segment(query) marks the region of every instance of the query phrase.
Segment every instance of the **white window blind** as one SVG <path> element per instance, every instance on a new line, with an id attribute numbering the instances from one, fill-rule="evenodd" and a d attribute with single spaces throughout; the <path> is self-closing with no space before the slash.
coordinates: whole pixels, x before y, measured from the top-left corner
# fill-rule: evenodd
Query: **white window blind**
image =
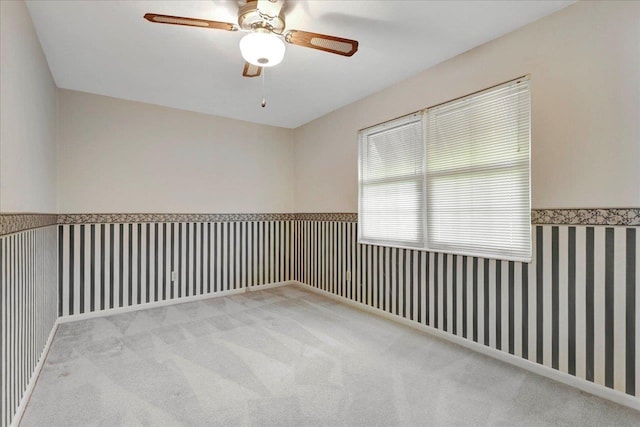
<path id="1" fill-rule="evenodd" d="M 529 261 L 531 257 L 530 176 L 530 95 L 528 79 L 520 79 L 470 96 L 428 109 L 426 115 L 427 247 L 432 250 L 513 260 Z"/>
<path id="2" fill-rule="evenodd" d="M 359 137 L 359 230 L 360 242 L 395 246 L 424 247 L 424 208 L 425 204 L 424 187 L 424 126 L 422 114 L 413 114 L 361 131 Z"/>

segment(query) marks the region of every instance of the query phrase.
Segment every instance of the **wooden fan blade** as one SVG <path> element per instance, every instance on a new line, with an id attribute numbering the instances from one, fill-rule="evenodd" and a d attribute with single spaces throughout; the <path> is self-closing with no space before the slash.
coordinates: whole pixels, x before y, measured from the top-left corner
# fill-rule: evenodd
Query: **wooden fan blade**
<path id="1" fill-rule="evenodd" d="M 148 13 L 144 15 L 145 19 L 151 22 L 156 23 L 179 25 L 213 29 L 217 29 L 231 31 L 237 31 L 238 29 L 237 25 L 229 23 L 184 17 Z"/>
<path id="2" fill-rule="evenodd" d="M 358 41 L 321 34 L 295 30 L 290 30 L 285 35 L 285 40 L 289 43 L 296 45 L 307 47 L 349 57 L 356 53 L 358 49 Z"/>
<path id="3" fill-rule="evenodd" d="M 243 74 L 241 74 L 245 77 L 257 77 L 261 75 L 262 67 L 256 66 L 247 62 L 246 62 L 243 70 Z"/>
<path id="4" fill-rule="evenodd" d="M 266 16 L 270 18 L 274 18 L 278 17 L 283 6 L 284 0 L 257 0 L 257 8 L 261 14 Z"/>

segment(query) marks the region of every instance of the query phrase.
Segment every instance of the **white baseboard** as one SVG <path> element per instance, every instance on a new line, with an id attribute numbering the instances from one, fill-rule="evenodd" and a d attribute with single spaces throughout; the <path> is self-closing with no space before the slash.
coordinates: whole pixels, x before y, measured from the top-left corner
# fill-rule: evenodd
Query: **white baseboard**
<path id="1" fill-rule="evenodd" d="M 277 282 L 268 284 L 251 286 L 247 288 L 247 292 L 251 292 L 257 291 L 285 286 L 292 285 L 296 282 L 290 281 L 285 281 L 281 282 Z"/>
<path id="2" fill-rule="evenodd" d="M 176 298 L 167 300 L 146 303 L 124 307 L 109 309 L 87 313 L 63 316 L 58 318 L 58 323 L 64 323 L 100 317 L 108 316 L 147 309 L 191 302 L 239 294 L 247 292 L 251 292 L 278 287 L 284 286 L 294 283 L 289 281 L 284 282 L 278 282 L 255 286 L 251 286 L 247 288 L 242 288 L 219 292 L 193 296 Z"/>
<path id="3" fill-rule="evenodd" d="M 18 407 L 10 425 L 10 427 L 17 427 L 20 423 L 30 399 L 38 378 L 43 367 L 58 327 L 58 319 L 56 319 L 41 354 L 37 364 L 32 373 L 25 391 L 21 399 Z"/>
<path id="4" fill-rule="evenodd" d="M 640 410 L 640 399 L 626 394 L 617 390 L 611 389 L 528 360 L 519 357 L 443 331 L 429 326 L 418 323 L 370 306 L 350 300 L 294 280 L 293 285 L 303 288 L 366 312 L 374 314 L 459 345 L 537 374 L 573 387 L 580 390 L 636 410 Z"/>

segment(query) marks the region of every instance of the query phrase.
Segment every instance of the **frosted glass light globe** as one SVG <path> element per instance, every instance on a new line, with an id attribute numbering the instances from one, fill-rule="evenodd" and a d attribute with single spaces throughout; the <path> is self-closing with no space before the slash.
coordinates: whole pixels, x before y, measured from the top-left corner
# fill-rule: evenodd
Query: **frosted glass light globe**
<path id="1" fill-rule="evenodd" d="M 285 46 L 283 41 L 277 36 L 267 31 L 261 31 L 259 30 L 245 35 L 240 42 L 240 48 L 243 58 L 248 62 L 256 66 L 263 67 L 270 67 L 279 64 L 283 59 L 285 51 Z"/>

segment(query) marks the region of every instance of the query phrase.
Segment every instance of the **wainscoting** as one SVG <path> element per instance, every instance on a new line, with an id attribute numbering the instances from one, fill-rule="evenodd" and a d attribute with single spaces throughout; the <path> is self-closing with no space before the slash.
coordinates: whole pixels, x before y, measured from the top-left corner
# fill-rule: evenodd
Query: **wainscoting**
<path id="1" fill-rule="evenodd" d="M 2 383 L 0 388 L 1 426 L 10 425 L 30 384 L 34 371 L 40 360 L 57 318 L 56 267 L 57 253 L 56 249 L 57 233 L 56 226 L 47 226 L 0 237 L 0 329 L 1 333 L 0 350 Z"/>
<path id="2" fill-rule="evenodd" d="M 69 316 L 162 301 L 213 294 L 291 280 L 293 269 L 291 259 L 292 237 L 291 222 L 287 220 L 262 220 L 258 214 L 255 221 L 235 221 L 231 218 L 225 222 L 148 222 L 66 224 L 59 225 L 58 316 Z M 112 216 L 115 221 L 123 217 Z M 130 219 L 149 220 L 143 217 Z"/>
<path id="3" fill-rule="evenodd" d="M 640 374 L 638 323 L 640 255 L 640 238 L 635 227 L 544 225 L 533 226 L 533 260 L 531 264 L 368 245 L 357 244 L 357 222 L 324 218 L 319 214 L 317 219 L 297 220 L 294 225 L 295 280 L 339 296 L 484 345 L 633 396 L 638 396 Z"/>
<path id="4" fill-rule="evenodd" d="M 294 280 L 352 302 L 381 310 L 400 318 L 519 358 L 621 393 L 637 401 L 640 388 L 640 290 L 640 209 L 532 210 L 533 225 L 533 260 L 531 264 L 357 244 L 357 214 L 146 214 L 0 215 L 0 331 L 2 427 L 10 424 L 24 396 L 57 318 L 73 319 L 88 315 L 214 295 Z"/>

